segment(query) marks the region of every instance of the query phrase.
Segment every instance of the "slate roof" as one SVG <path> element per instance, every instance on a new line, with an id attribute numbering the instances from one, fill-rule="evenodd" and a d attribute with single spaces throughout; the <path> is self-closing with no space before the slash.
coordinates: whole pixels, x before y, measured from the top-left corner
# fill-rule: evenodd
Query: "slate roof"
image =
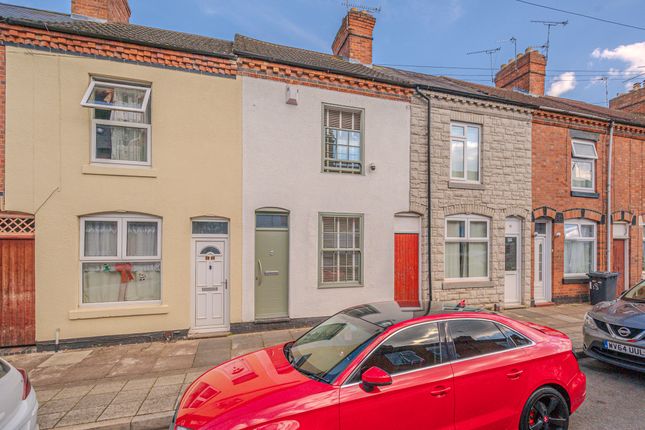
<path id="1" fill-rule="evenodd" d="M 233 41 L 125 23 L 109 23 L 61 13 L 0 3 L 0 22 L 26 26 L 103 39 L 126 42 L 148 46 L 232 59 L 240 56 L 307 68 L 408 87 L 419 86 L 426 89 L 533 108 L 540 108 L 573 114 L 592 116 L 607 120 L 611 119 L 623 123 L 645 126 L 645 116 L 607 108 L 569 99 L 546 96 L 535 96 L 511 90 L 477 84 L 445 77 L 375 65 L 369 66 L 349 61 L 339 56 L 266 42 L 238 34 Z"/>
<path id="2" fill-rule="evenodd" d="M 234 51 L 237 55 L 285 64 L 304 67 L 322 71 L 329 71 L 360 78 L 399 85 L 411 86 L 410 82 L 402 78 L 382 72 L 379 68 L 366 66 L 362 64 L 349 61 L 339 56 L 266 42 L 236 34 L 234 41 Z"/>
<path id="3" fill-rule="evenodd" d="M 66 14 L 35 9 L 0 3 L 0 20 L 8 23 L 27 26 L 97 38 L 126 42 L 148 46 L 198 54 L 229 58 L 234 58 L 232 42 L 209 37 L 125 23 L 111 23 L 80 18 Z"/>

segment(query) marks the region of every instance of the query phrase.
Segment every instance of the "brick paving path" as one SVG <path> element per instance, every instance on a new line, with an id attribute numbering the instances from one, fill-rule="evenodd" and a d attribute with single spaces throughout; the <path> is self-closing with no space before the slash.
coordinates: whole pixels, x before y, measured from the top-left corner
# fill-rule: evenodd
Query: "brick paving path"
<path id="1" fill-rule="evenodd" d="M 102 347 L 90 349 L 16 355 L 4 357 L 16 366 L 27 369 L 40 402 L 39 423 L 41 429 L 60 428 L 70 430 L 101 428 L 106 429 L 167 429 L 179 397 L 193 380 L 209 368 L 237 356 L 299 337 L 306 329 L 295 329 L 236 335 L 225 337 Z M 575 304 L 510 310 L 504 312 L 507 316 L 549 326 L 564 332 L 572 339 L 575 351 L 581 352 L 582 344 L 581 330 L 585 311 L 589 309 L 589 305 Z"/>

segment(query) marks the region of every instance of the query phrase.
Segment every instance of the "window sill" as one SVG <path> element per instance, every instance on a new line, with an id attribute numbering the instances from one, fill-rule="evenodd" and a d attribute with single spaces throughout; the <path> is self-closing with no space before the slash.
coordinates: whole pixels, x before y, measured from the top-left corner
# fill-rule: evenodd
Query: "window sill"
<path id="1" fill-rule="evenodd" d="M 69 320 L 75 320 L 106 318 L 132 316 L 155 315 L 166 314 L 170 311 L 168 305 L 148 305 L 144 306 L 102 307 L 82 308 L 69 311 Z"/>
<path id="2" fill-rule="evenodd" d="M 566 277 L 562 279 L 562 283 L 566 285 L 569 284 L 588 284 L 589 282 L 589 278 L 585 276 L 581 277 Z"/>
<path id="3" fill-rule="evenodd" d="M 352 283 L 346 284 L 340 283 L 338 284 L 319 284 L 318 287 L 320 289 L 328 289 L 347 288 L 361 288 L 365 285 L 361 284 Z"/>
<path id="4" fill-rule="evenodd" d="M 493 287 L 494 283 L 490 280 L 482 281 L 457 280 L 452 281 L 442 281 L 442 289 L 449 289 L 474 288 L 482 288 Z"/>
<path id="5" fill-rule="evenodd" d="M 484 190 L 485 188 L 484 184 L 479 183 L 465 182 L 450 180 L 448 183 L 448 188 L 460 189 L 475 190 Z"/>
<path id="6" fill-rule="evenodd" d="M 121 176 L 130 177 L 142 177 L 157 178 L 157 171 L 158 170 L 146 167 L 115 167 L 104 165 L 89 164 L 87 165 L 83 165 L 82 170 L 82 174 L 93 175 Z"/>
<path id="7" fill-rule="evenodd" d="M 599 199 L 599 193 L 593 192 L 575 191 L 571 191 L 571 196 L 573 197 L 590 198 L 595 199 Z"/>

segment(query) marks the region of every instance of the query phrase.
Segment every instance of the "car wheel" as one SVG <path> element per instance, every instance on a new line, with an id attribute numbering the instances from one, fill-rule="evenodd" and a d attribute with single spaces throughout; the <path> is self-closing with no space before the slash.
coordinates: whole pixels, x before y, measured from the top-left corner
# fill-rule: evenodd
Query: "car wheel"
<path id="1" fill-rule="evenodd" d="M 522 412 L 519 429 L 522 430 L 567 430 L 569 423 L 569 408 L 563 396 L 555 389 L 548 387 L 543 387 L 534 392 L 528 400 Z"/>

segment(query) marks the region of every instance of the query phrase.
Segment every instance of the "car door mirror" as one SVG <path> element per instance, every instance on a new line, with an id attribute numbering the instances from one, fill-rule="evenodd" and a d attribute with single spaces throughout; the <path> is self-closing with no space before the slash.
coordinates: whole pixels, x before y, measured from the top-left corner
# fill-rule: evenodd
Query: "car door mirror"
<path id="1" fill-rule="evenodd" d="M 392 383 L 392 379 L 390 375 L 385 371 L 378 367 L 374 366 L 362 373 L 361 379 L 362 383 L 361 385 L 364 390 L 370 392 L 376 387 L 391 385 Z"/>

